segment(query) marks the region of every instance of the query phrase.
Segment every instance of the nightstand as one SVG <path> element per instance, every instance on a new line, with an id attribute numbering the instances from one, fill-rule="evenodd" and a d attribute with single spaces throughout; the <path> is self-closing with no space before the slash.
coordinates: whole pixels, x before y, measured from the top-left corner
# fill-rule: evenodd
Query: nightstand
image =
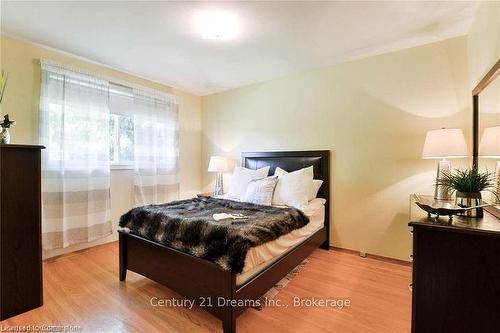
<path id="1" fill-rule="evenodd" d="M 214 196 L 214 192 L 207 192 L 205 193 L 201 193 L 197 194 L 197 197 L 210 197 Z"/>

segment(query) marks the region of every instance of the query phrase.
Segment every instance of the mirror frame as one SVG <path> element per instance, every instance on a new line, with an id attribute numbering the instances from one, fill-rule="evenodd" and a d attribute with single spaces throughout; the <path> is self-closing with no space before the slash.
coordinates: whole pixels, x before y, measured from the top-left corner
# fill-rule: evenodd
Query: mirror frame
<path id="1" fill-rule="evenodd" d="M 500 75 L 500 58 L 495 64 L 482 79 L 472 91 L 473 101 L 473 167 L 479 167 L 479 100 L 479 94 L 492 82 Z M 498 218 L 500 218 L 500 208 L 493 206 L 483 208 L 487 211 Z"/>

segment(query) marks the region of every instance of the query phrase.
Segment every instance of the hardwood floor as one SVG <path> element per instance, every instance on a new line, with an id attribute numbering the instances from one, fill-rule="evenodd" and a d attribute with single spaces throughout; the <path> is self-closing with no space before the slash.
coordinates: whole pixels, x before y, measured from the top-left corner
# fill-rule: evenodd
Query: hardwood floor
<path id="1" fill-rule="evenodd" d="M 406 266 L 333 250 L 327 251 L 318 249 L 311 255 L 309 264 L 275 297 L 289 308 L 267 307 L 260 311 L 249 309 L 236 320 L 238 333 L 251 332 L 404 332 L 410 331 L 411 295 L 408 287 L 411 277 L 411 268 Z M 1 322 L 0 328 L 7 325 L 79 325 L 84 332 L 222 332 L 220 321 L 199 308 L 188 309 L 180 307 L 153 307 L 150 303 L 151 298 L 168 299 L 180 297 L 169 289 L 132 272 L 128 272 L 126 282 L 120 283 L 118 279 L 118 245 L 116 242 L 44 262 L 44 306 Z M 293 307 L 293 299 L 296 295 L 301 298 L 349 298 L 352 306 L 341 309 L 326 307 Z"/>

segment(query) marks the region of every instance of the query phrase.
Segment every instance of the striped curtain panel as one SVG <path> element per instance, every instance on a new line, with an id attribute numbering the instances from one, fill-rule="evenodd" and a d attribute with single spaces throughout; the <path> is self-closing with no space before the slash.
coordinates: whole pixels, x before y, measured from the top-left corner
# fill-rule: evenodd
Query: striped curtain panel
<path id="1" fill-rule="evenodd" d="M 63 68 L 48 62 L 42 62 L 42 74 L 40 108 L 40 143 L 46 147 L 42 156 L 42 214 L 43 218 L 42 231 L 43 246 L 44 250 L 66 247 L 76 243 L 87 242 L 110 235 L 112 231 L 110 213 L 109 117 L 109 83 L 105 80 Z"/>
<path id="2" fill-rule="evenodd" d="M 135 139 L 134 201 L 136 206 L 169 202 L 179 198 L 178 162 L 179 158 L 178 139 L 178 108 L 175 100 L 168 95 L 153 91 L 134 89 L 133 94 L 134 125 Z"/>

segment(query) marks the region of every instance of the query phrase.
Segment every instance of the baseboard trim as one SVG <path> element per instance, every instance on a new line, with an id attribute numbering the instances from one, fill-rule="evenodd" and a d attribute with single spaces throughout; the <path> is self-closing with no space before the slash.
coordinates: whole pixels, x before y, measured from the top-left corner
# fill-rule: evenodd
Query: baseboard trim
<path id="1" fill-rule="evenodd" d="M 111 245 L 118 242 L 118 240 L 111 240 L 111 241 L 100 244 L 99 244 L 81 249 L 58 255 L 43 259 L 43 262 L 47 262 L 47 263 L 59 260 L 60 259 L 69 257 L 80 254 L 84 252 L 85 252 L 98 249 L 102 247 L 110 246 Z"/>
<path id="2" fill-rule="evenodd" d="M 47 262 L 55 261 L 62 258 L 71 256 L 94 249 L 102 247 L 109 246 L 112 244 L 117 242 L 117 239 L 109 242 L 101 244 L 71 252 L 48 258 L 42 261 Z M 412 266 L 412 262 L 378 255 L 366 253 L 366 258 L 369 258 L 377 260 L 391 263 L 406 266 Z M 361 256 L 360 251 L 332 246 L 330 246 L 330 249 L 336 251 L 350 254 L 352 255 Z"/>
<path id="3" fill-rule="evenodd" d="M 382 261 L 400 265 L 407 266 L 412 266 L 412 262 L 399 259 L 391 258 L 383 256 L 372 254 L 366 253 L 366 258 L 369 258 Z M 358 256 L 362 256 L 361 255 L 360 251 L 359 251 L 332 246 L 330 246 L 330 249 L 336 251 L 347 253 Z"/>

